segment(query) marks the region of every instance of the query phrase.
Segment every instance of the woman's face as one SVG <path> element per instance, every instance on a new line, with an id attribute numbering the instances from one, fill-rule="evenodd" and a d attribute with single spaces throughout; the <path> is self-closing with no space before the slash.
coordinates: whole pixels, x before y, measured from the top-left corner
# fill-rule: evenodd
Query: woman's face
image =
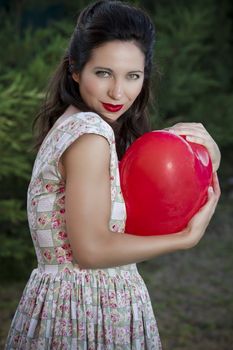
<path id="1" fill-rule="evenodd" d="M 93 50 L 91 58 L 86 64 L 81 72 L 72 74 L 73 79 L 79 83 L 79 88 L 81 96 L 84 101 L 92 110 L 105 116 L 114 121 L 130 108 L 142 89 L 144 77 L 144 62 L 145 58 L 144 53 L 132 42 L 117 41 L 117 40 L 105 44 Z"/>

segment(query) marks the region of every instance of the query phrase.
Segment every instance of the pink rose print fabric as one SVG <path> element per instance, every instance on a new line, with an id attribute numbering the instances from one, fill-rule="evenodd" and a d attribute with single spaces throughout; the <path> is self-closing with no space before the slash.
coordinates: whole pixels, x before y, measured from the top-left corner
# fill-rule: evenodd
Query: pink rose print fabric
<path id="1" fill-rule="evenodd" d="M 58 167 L 59 160 L 64 151 L 82 134 L 91 133 L 102 135 L 108 141 L 110 154 L 111 216 L 109 223 L 109 229 L 114 232 L 125 232 L 126 210 L 121 191 L 119 175 L 118 161 L 113 130 L 99 115 L 91 112 L 82 112 L 70 116 L 55 126 L 44 140 L 36 157 L 27 194 L 27 209 L 29 226 L 39 266 L 33 270 L 24 291 L 13 319 L 6 343 L 5 350 L 17 349 L 22 350 L 123 350 L 161 350 L 161 345 L 156 322 L 147 288 L 135 264 L 103 269 L 81 269 L 73 258 L 72 251 L 68 238 L 66 226 L 65 199 L 66 185 L 59 172 Z"/>

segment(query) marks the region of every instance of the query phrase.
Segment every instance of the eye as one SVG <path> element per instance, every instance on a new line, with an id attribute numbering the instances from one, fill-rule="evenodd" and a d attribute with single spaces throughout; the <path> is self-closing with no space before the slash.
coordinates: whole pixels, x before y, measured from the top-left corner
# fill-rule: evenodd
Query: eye
<path id="1" fill-rule="evenodd" d="M 130 73 L 128 76 L 130 80 L 136 80 L 140 78 L 140 75 L 136 73 Z"/>
<path id="2" fill-rule="evenodd" d="M 110 72 L 102 70 L 99 70 L 94 73 L 99 77 L 106 78 L 108 78 L 110 76 Z"/>

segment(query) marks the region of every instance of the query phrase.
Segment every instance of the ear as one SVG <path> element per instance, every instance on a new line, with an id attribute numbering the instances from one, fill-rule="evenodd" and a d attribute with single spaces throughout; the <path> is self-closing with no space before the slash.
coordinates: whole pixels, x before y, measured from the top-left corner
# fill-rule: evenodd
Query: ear
<path id="1" fill-rule="evenodd" d="M 79 82 L 79 78 L 80 80 L 79 75 L 79 73 L 74 72 L 73 74 L 72 72 L 72 76 L 73 80 L 77 82 L 78 84 Z"/>

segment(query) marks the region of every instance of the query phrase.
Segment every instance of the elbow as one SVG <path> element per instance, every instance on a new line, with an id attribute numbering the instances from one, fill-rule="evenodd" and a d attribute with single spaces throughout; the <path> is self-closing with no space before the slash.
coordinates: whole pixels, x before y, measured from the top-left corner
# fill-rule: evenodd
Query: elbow
<path id="1" fill-rule="evenodd" d="M 77 261 L 78 263 L 78 267 L 79 265 L 80 269 L 94 269 L 98 267 L 95 263 L 89 260 L 85 259 L 84 260 L 82 259 L 78 259 Z"/>
<path id="2" fill-rule="evenodd" d="M 83 249 L 75 254 L 74 255 L 75 260 L 80 268 L 83 269 L 95 269 L 100 267 L 101 265 L 102 267 L 102 261 L 101 257 L 103 257 L 103 253 L 96 248 L 92 250 L 88 249 Z"/>
<path id="3" fill-rule="evenodd" d="M 77 263 L 81 269 L 94 269 L 104 267 L 105 265 L 106 256 L 108 256 L 109 242 L 109 236 L 104 235 L 99 235 L 98 239 L 88 240 L 83 240 L 78 242 L 74 242 L 72 246 L 73 255 L 74 259 Z"/>

